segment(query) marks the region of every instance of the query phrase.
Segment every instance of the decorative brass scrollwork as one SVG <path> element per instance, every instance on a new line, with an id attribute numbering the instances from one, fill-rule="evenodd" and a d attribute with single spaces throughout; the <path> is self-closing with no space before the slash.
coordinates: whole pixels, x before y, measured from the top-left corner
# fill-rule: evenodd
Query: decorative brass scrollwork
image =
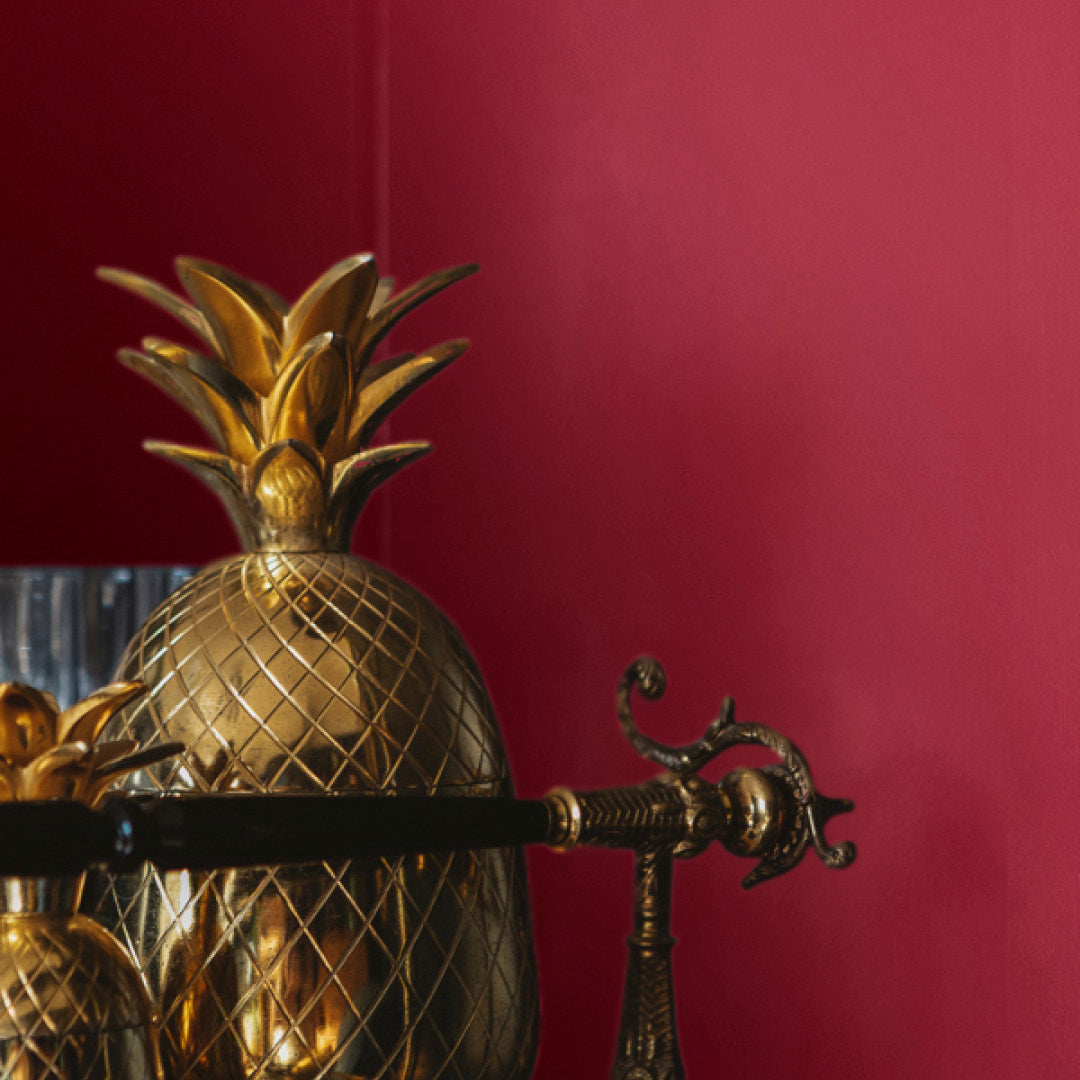
<path id="1" fill-rule="evenodd" d="M 617 688 L 617 710 L 620 726 L 635 751 L 668 771 L 639 785 L 582 792 L 557 788 L 546 797 L 550 816 L 549 843 L 565 851 L 581 844 L 632 848 L 635 852 L 635 925 L 628 942 L 629 956 L 613 1080 L 683 1080 L 685 1075 L 679 1051 L 672 996 L 670 912 L 673 859 L 697 856 L 715 840 L 735 855 L 756 857 L 760 862 L 741 882 L 746 889 L 795 867 L 810 845 L 828 868 L 844 868 L 856 857 L 851 842 L 829 845 L 824 828 L 831 817 L 854 808 L 849 800 L 827 798 L 818 793 L 805 757 L 791 741 L 768 726 L 736 722 L 734 700 L 728 697 L 701 739 L 685 746 L 667 746 L 641 733 L 634 719 L 631 700 L 634 688 L 653 701 L 665 693 L 667 678 L 662 666 L 653 658 L 641 657 L 628 668 Z M 737 768 L 715 785 L 703 780 L 699 772 L 722 752 L 737 745 L 759 745 L 778 755 L 781 764 L 761 768 Z"/>

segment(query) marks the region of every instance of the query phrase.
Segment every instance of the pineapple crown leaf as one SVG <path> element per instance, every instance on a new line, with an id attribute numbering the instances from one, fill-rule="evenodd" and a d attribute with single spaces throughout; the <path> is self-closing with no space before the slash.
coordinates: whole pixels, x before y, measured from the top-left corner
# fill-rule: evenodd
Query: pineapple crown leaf
<path id="1" fill-rule="evenodd" d="M 478 271 L 479 266 L 474 263 L 450 268 L 432 274 L 386 300 L 369 318 L 356 349 L 358 370 L 367 365 L 376 347 L 404 316 L 445 288 Z"/>
<path id="2" fill-rule="evenodd" d="M 214 340 L 209 325 L 201 312 L 178 295 L 154 281 L 135 273 L 116 268 L 100 267 L 96 270 L 96 276 L 101 280 L 124 289 L 164 310 L 209 344 L 214 345 Z"/>
<path id="3" fill-rule="evenodd" d="M 156 440 L 143 440 L 143 448 L 149 452 L 180 464 L 192 470 L 204 480 L 210 479 L 204 474 L 210 473 L 219 478 L 221 482 L 232 486 L 238 494 L 242 492 L 242 483 L 236 467 L 236 461 L 226 455 L 194 447 L 188 447 Z"/>
<path id="4" fill-rule="evenodd" d="M 138 741 L 134 739 L 119 739 L 94 747 L 93 753 L 96 767 L 100 769 L 106 767 L 114 761 L 125 758 L 138 748 Z"/>
<path id="5" fill-rule="evenodd" d="M 144 351 L 163 358 L 178 366 L 186 368 L 210 385 L 223 397 L 234 403 L 249 419 L 258 415 L 260 399 L 248 386 L 217 361 L 185 346 L 158 337 L 150 336 L 141 340 Z"/>
<path id="6" fill-rule="evenodd" d="M 336 463 L 332 469 L 330 485 L 331 498 L 339 497 L 355 484 L 370 477 L 374 473 L 383 474 L 373 487 L 400 469 L 424 456 L 432 450 L 432 445 L 424 441 L 392 444 L 361 451 L 342 461 Z"/>
<path id="7" fill-rule="evenodd" d="M 268 290 L 215 264 L 183 257 L 175 261 L 177 272 L 185 288 L 206 320 L 222 360 L 237 377 L 257 392 L 264 395 L 272 389 L 281 358 L 281 345 L 286 309 L 284 303 Z"/>
<path id="8" fill-rule="evenodd" d="M 294 438 L 307 441 L 320 452 L 326 447 L 333 434 L 339 442 L 344 439 L 347 406 L 351 395 L 351 377 L 349 367 L 349 345 L 344 336 L 326 331 L 314 337 L 305 344 L 280 374 L 272 392 L 265 404 L 266 424 L 271 442 Z"/>
<path id="9" fill-rule="evenodd" d="M 92 744 L 96 741 L 108 720 L 124 706 L 144 693 L 146 688 L 140 681 L 111 684 L 89 695 L 59 715 L 58 742 L 78 741 Z"/>
<path id="10" fill-rule="evenodd" d="M 57 743 L 57 722 L 60 712 L 57 701 L 52 695 L 22 683 L 13 682 L 0 685 L 0 757 L 17 766 L 27 765 L 37 755 Z"/>
<path id="11" fill-rule="evenodd" d="M 244 297 L 253 308 L 264 312 L 268 325 L 279 331 L 283 329 L 285 318 L 289 310 L 289 305 L 276 291 L 258 282 L 241 276 L 223 265 L 201 258 L 189 256 L 178 256 L 173 261 L 174 271 L 186 287 L 188 275 L 193 273 L 204 278 L 213 278 L 227 288 Z"/>
<path id="12" fill-rule="evenodd" d="M 357 374 L 356 381 L 357 391 L 361 390 L 377 379 L 405 363 L 415 358 L 417 354 L 411 351 L 406 351 L 394 355 L 376 363 L 368 365 L 365 369 Z"/>
<path id="13" fill-rule="evenodd" d="M 353 446 L 367 446 L 386 417 L 415 390 L 463 354 L 470 347 L 467 339 L 457 339 L 432 348 L 423 355 L 402 354 L 383 364 L 375 365 L 364 372 L 370 378 L 357 389 L 357 400 L 348 434 L 348 443 Z"/>
<path id="14" fill-rule="evenodd" d="M 144 440 L 143 449 L 185 468 L 207 485 L 223 503 L 245 546 L 256 543 L 255 523 L 251 521 L 242 476 L 237 473 L 244 468 L 225 455 L 205 450 L 152 440 Z"/>
<path id="15" fill-rule="evenodd" d="M 312 284 L 289 311 L 286 321 L 285 345 L 288 349 L 323 332 L 339 333 L 349 340 L 358 339 L 378 293 L 379 277 L 374 255 L 364 252 L 338 262 Z"/>
<path id="16" fill-rule="evenodd" d="M 129 772 L 148 767 L 183 751 L 184 744 L 176 741 L 162 742 L 139 750 L 139 741 L 132 739 L 111 741 L 92 748 L 93 777 L 90 790 L 91 796 L 89 800 L 92 806 L 99 795 L 120 776 Z"/>
<path id="17" fill-rule="evenodd" d="M 154 351 L 145 353 L 124 349 L 117 354 L 123 364 L 155 384 L 176 401 L 201 424 L 219 449 L 231 457 L 242 460 L 257 451 L 259 437 L 243 409 L 236 399 L 221 392 L 218 378 L 207 379 L 200 370 L 182 363 L 175 357 Z"/>
<path id="18" fill-rule="evenodd" d="M 131 771 L 146 768 L 161 761 L 174 756 L 184 750 L 184 744 L 176 741 L 163 742 L 137 751 L 138 743 L 134 740 L 122 740 L 125 750 L 107 754 L 107 747 L 114 744 L 107 744 L 95 750 L 95 774 L 105 788 L 119 776 Z"/>
<path id="19" fill-rule="evenodd" d="M 328 506 L 328 517 L 331 524 L 330 542 L 337 548 L 346 545 L 349 539 L 346 530 L 351 530 L 351 525 L 374 490 L 406 466 L 429 453 L 432 448 L 428 442 L 393 444 L 362 451 L 343 461 L 336 463 L 332 470 Z"/>

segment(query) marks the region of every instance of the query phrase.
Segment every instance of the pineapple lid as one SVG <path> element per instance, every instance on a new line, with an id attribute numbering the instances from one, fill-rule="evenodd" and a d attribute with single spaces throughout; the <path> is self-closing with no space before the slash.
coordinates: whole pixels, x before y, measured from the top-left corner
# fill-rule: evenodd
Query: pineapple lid
<path id="1" fill-rule="evenodd" d="M 469 343 L 462 338 L 434 346 L 422 354 L 402 353 L 376 363 L 372 361 L 379 344 L 406 313 L 478 268 L 473 263 L 438 272 L 392 296 L 379 277 L 374 255 L 359 254 L 338 262 L 312 284 L 291 307 L 271 290 L 208 261 L 179 257 L 174 264 L 189 300 L 140 275 L 117 269 L 99 268 L 97 276 L 165 309 L 206 345 L 207 353 L 155 337 L 143 339 L 142 350 L 121 349 L 120 360 L 171 395 L 199 421 L 217 447 L 216 452 L 148 440 L 146 448 L 191 469 L 222 499 L 247 551 L 344 551 L 354 523 L 374 488 L 431 448 L 426 442 L 409 442 L 370 448 L 382 420 L 416 388 L 465 352 Z"/>
<path id="2" fill-rule="evenodd" d="M 104 687 L 62 712 L 53 695 L 17 681 L 0 684 L 0 802 L 62 798 L 80 801 L 93 808 L 115 781 L 129 772 L 143 768 L 178 753 L 183 745 L 172 741 L 139 751 L 136 739 L 96 742 L 106 723 L 118 710 L 146 692 L 141 682 L 121 682 Z"/>

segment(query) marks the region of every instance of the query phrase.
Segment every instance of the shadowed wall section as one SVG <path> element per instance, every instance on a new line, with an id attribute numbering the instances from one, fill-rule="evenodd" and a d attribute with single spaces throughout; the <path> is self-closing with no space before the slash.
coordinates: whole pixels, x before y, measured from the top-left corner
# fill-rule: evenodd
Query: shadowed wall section
<path id="1" fill-rule="evenodd" d="M 144 437 L 202 443 L 202 434 L 174 404 L 115 363 L 114 352 L 148 334 L 177 335 L 169 317 L 93 279 L 96 265 L 121 266 L 172 283 L 172 256 L 188 253 L 226 264 L 293 297 L 341 255 L 377 245 L 380 238 L 380 104 L 385 77 L 380 4 L 325 0 L 310 5 L 281 0 L 185 5 L 146 0 L 104 0 L 90 6 L 42 0 L 6 20 L 0 67 L 0 98 L 3 102 L 4 192 L 0 213 L 4 239 L 7 342 L 4 443 L 12 460 L 4 480 L 9 506 L 19 507 L 20 526 L 4 530 L 4 562 L 203 562 L 237 549 L 225 516 L 188 476 L 139 451 Z M 369 545 L 378 529 L 368 522 Z"/>

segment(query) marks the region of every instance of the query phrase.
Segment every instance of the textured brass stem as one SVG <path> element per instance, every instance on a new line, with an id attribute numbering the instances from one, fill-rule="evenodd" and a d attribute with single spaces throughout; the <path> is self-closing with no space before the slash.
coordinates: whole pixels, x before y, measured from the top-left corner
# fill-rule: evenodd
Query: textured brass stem
<path id="1" fill-rule="evenodd" d="M 681 1058 L 675 1021 L 670 952 L 675 942 L 669 931 L 672 882 L 672 855 L 655 850 L 637 853 L 635 864 L 635 930 L 627 939 L 629 953 L 615 1062 L 610 1080 L 684 1080 L 685 1074 Z"/>

